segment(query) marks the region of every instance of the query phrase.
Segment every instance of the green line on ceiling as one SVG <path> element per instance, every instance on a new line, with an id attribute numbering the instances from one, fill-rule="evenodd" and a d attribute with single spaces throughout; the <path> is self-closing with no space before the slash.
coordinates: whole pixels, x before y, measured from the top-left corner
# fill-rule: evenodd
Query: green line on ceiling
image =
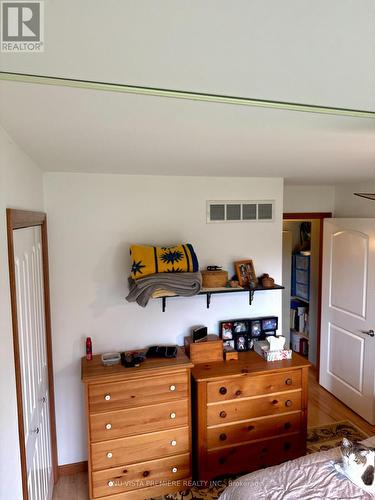
<path id="1" fill-rule="evenodd" d="M 4 72 L 0 72 L 0 80 L 27 83 L 58 86 L 113 92 L 118 92 L 161 97 L 199 101 L 268 108 L 273 109 L 282 109 L 294 111 L 354 117 L 375 119 L 375 111 L 331 107 L 279 101 L 268 100 L 195 92 L 149 87 L 83 80 L 58 77 L 54 77 L 20 73 Z"/>

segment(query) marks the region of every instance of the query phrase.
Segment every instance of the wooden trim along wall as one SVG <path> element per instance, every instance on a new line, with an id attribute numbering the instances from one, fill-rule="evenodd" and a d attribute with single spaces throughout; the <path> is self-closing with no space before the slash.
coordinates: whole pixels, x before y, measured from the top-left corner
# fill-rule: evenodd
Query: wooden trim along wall
<path id="1" fill-rule="evenodd" d="M 330 212 L 300 212 L 296 213 L 284 213 L 283 216 L 283 220 L 310 220 L 314 220 L 318 219 L 323 220 L 326 218 L 332 218 L 332 213 Z"/>
<path id="2" fill-rule="evenodd" d="M 80 462 L 68 464 L 58 466 L 58 471 L 59 477 L 71 475 L 80 473 L 85 472 L 87 472 L 88 468 L 88 463 L 87 461 L 84 461 Z"/>
<path id="3" fill-rule="evenodd" d="M 321 327 L 322 299 L 322 286 L 323 248 L 323 237 L 324 219 L 333 217 L 331 212 L 300 212 L 298 213 L 283 213 L 283 220 L 300 221 L 319 220 L 319 260 L 318 267 L 319 265 L 318 286 L 317 313 L 317 351 L 316 374 L 317 381 L 319 382 L 320 362 Z"/>
<path id="4" fill-rule="evenodd" d="M 23 494 L 24 500 L 28 500 L 27 475 L 24 425 L 23 415 L 22 392 L 20 364 L 19 341 L 15 271 L 13 230 L 18 229 L 37 226 L 41 226 L 44 287 L 45 317 L 48 372 L 50 419 L 51 445 L 51 452 L 54 482 L 56 483 L 58 479 L 57 450 L 54 390 L 52 353 L 51 324 L 49 282 L 48 248 L 47 229 L 47 217 L 45 213 L 39 212 L 10 209 L 6 209 L 7 223 L 8 254 L 12 323 L 14 352 L 15 374 L 17 397 L 17 405 L 20 451 L 22 478 Z"/>

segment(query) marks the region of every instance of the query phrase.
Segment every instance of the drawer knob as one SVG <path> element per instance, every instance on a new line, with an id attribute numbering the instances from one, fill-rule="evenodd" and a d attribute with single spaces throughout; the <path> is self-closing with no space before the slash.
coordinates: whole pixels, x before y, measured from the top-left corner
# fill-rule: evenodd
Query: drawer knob
<path id="1" fill-rule="evenodd" d="M 108 487 L 113 487 L 114 485 L 114 481 L 110 481 L 106 484 L 108 484 Z"/>
<path id="2" fill-rule="evenodd" d="M 287 400 L 285 403 L 286 408 L 287 407 L 291 407 L 293 403 L 291 400 Z"/>
<path id="3" fill-rule="evenodd" d="M 249 430 L 247 431 L 251 431 L 255 429 L 255 426 L 251 425 L 249 425 L 247 429 Z"/>
<path id="4" fill-rule="evenodd" d="M 110 452 L 108 452 L 106 456 L 107 456 L 108 459 L 111 459 L 113 456 L 114 455 Z"/>
<path id="5" fill-rule="evenodd" d="M 176 417 L 176 413 L 172 412 L 170 415 L 171 420 L 172 419 L 175 419 Z"/>
<path id="6" fill-rule="evenodd" d="M 241 390 L 237 390 L 235 393 L 236 396 L 240 396 L 242 393 L 242 391 Z"/>
<path id="7" fill-rule="evenodd" d="M 219 389 L 220 394 L 225 395 L 227 392 L 227 388 L 223 386 Z"/>
<path id="8" fill-rule="evenodd" d="M 172 390 L 172 392 L 176 390 L 176 386 L 175 385 L 171 385 L 169 388 L 171 392 Z"/>
<path id="9" fill-rule="evenodd" d="M 221 433 L 219 437 L 220 441 L 225 441 L 227 439 L 227 435 L 225 433 Z"/>
<path id="10" fill-rule="evenodd" d="M 227 414 L 225 411 L 221 411 L 219 415 L 221 418 L 226 418 Z"/>
<path id="11" fill-rule="evenodd" d="M 286 422 L 284 425 L 284 427 L 286 430 L 290 429 L 292 425 L 291 424 L 290 422 Z"/>
<path id="12" fill-rule="evenodd" d="M 171 469 L 172 473 L 177 473 L 178 469 L 177 467 L 174 467 Z"/>
<path id="13" fill-rule="evenodd" d="M 262 448 L 261 451 L 261 453 L 267 453 L 268 452 L 268 448 L 264 447 L 266 448 Z"/>
<path id="14" fill-rule="evenodd" d="M 112 429 L 112 424 L 108 423 L 109 424 L 106 424 L 105 428 L 108 430 Z"/>
<path id="15" fill-rule="evenodd" d="M 170 444 L 172 445 L 170 446 L 176 446 L 177 445 L 177 441 L 176 440 L 172 440 Z"/>
<path id="16" fill-rule="evenodd" d="M 272 403 L 274 405 L 278 404 L 278 400 L 273 400 Z"/>
<path id="17" fill-rule="evenodd" d="M 221 464 L 221 465 L 225 464 L 226 461 L 226 457 L 220 457 L 219 460 L 219 464 Z"/>
<path id="18" fill-rule="evenodd" d="M 150 473 L 149 471 L 144 471 L 143 473 L 143 477 L 148 477 Z"/>
<path id="19" fill-rule="evenodd" d="M 293 383 L 291 378 L 287 378 L 285 381 L 285 384 L 288 385 L 292 385 L 292 383 Z"/>
<path id="20" fill-rule="evenodd" d="M 104 397 L 105 400 L 108 401 L 111 399 L 111 398 L 110 394 L 106 394 Z"/>
<path id="21" fill-rule="evenodd" d="M 284 442 L 284 450 L 286 451 L 290 450 L 292 446 L 290 442 L 286 442 L 285 444 Z"/>

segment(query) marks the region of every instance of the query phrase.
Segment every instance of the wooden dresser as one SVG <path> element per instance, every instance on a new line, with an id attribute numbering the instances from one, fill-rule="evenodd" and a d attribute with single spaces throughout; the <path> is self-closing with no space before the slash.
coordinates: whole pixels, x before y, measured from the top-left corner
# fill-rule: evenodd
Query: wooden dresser
<path id="1" fill-rule="evenodd" d="M 253 351 L 239 354 L 239 360 L 209 363 L 195 366 L 192 372 L 194 382 L 195 414 L 195 472 L 198 480 L 208 480 L 221 475 L 247 472 L 277 464 L 305 454 L 307 421 L 307 390 L 309 361 L 293 352 L 293 360 L 267 362 Z"/>
<path id="2" fill-rule="evenodd" d="M 87 415 L 88 441 L 89 499 L 100 498 L 124 500 L 133 499 L 141 500 L 179 490 L 186 489 L 186 481 L 191 480 L 191 423 L 190 372 L 192 365 L 180 348 L 176 359 L 148 359 L 139 367 L 125 368 L 121 365 L 106 367 L 102 366 L 100 356 L 94 356 L 92 362 L 82 358 L 82 380 L 85 384 Z"/>

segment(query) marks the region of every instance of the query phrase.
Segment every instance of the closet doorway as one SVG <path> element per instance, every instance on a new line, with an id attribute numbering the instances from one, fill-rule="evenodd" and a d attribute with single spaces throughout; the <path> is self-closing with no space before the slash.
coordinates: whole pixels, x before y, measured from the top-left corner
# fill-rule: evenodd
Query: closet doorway
<path id="1" fill-rule="evenodd" d="M 14 353 L 20 451 L 23 492 L 23 500 L 52 500 L 54 483 L 57 479 L 57 456 L 54 399 L 50 312 L 48 262 L 47 221 L 44 213 L 7 209 L 7 222 L 10 286 L 12 312 Z"/>
<path id="2" fill-rule="evenodd" d="M 292 349 L 307 358 L 317 369 L 317 378 L 319 373 L 320 343 L 321 315 L 322 260 L 323 238 L 323 227 L 324 219 L 333 217 L 331 213 L 285 213 L 283 217 L 283 284 L 285 288 L 282 301 L 283 317 L 283 329 Z"/>

